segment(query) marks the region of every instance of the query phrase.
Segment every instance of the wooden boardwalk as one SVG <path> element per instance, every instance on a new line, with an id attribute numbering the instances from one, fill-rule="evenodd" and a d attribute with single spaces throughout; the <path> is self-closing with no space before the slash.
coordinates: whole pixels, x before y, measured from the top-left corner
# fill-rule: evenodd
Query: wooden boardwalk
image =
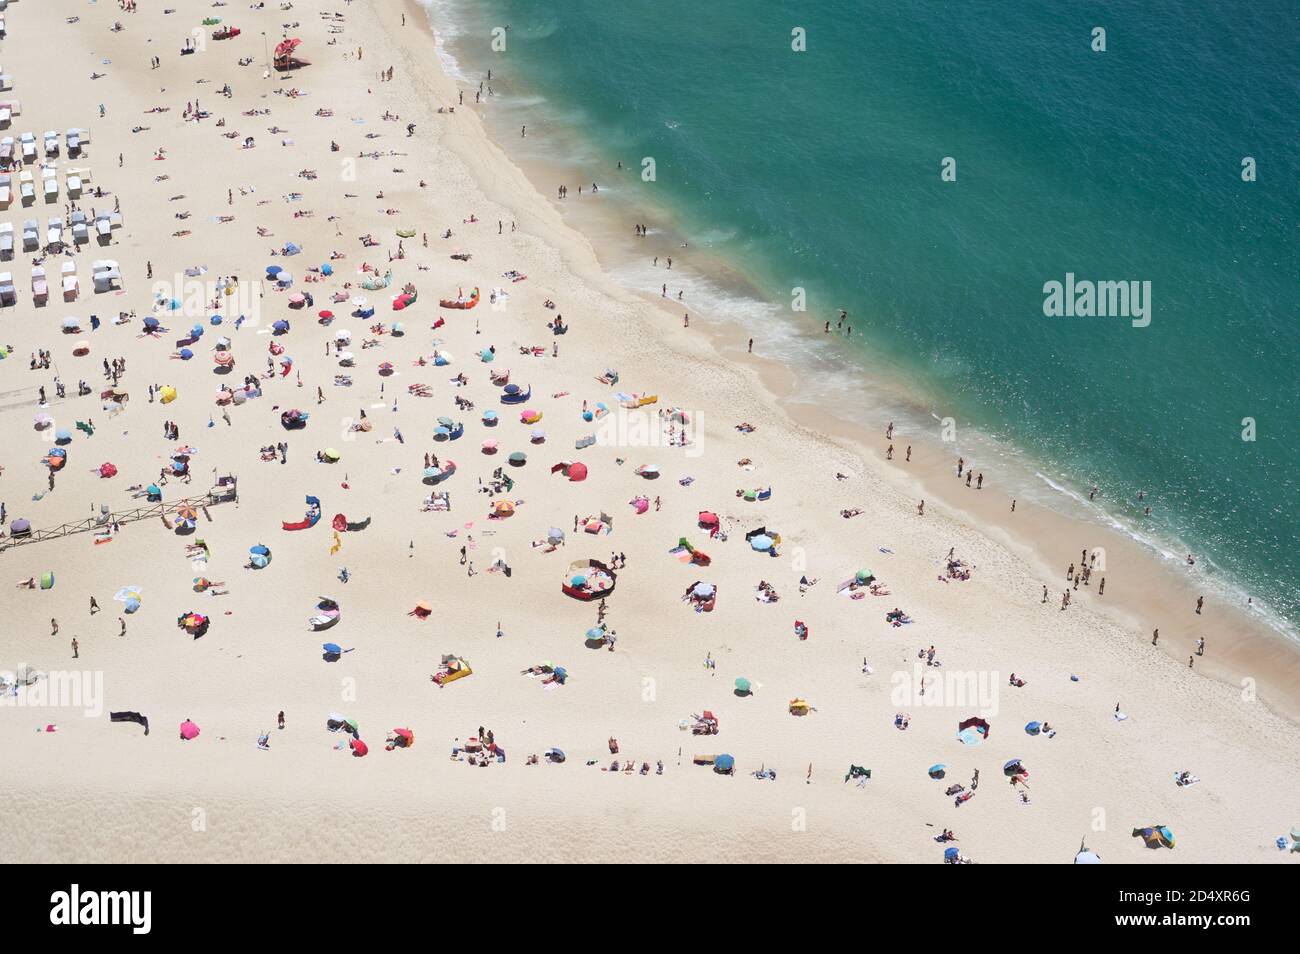
<path id="1" fill-rule="evenodd" d="M 238 501 L 236 485 L 232 485 L 215 487 L 203 496 L 184 498 L 169 502 L 154 503 L 122 511 L 99 515 L 82 520 L 42 529 L 33 528 L 30 533 L 17 537 L 8 536 L 0 540 L 0 552 L 18 547 L 83 533 L 105 529 L 114 523 L 122 524 L 158 518 L 165 520 L 187 507 L 202 513 L 211 522 L 207 508 L 222 503 Z"/>

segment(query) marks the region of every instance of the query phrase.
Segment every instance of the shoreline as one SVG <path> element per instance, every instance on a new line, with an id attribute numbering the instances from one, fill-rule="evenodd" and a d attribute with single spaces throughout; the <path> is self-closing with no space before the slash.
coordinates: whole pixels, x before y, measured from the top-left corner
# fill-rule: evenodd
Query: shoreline
<path id="1" fill-rule="evenodd" d="M 322 3 L 296 0 L 305 69 L 263 76 L 261 30 L 278 34 L 282 12 L 228 9 L 243 34 L 192 56 L 177 53 L 202 14 L 87 7 L 72 24 L 52 5 L 15 7 L 6 63 L 25 111 L 14 130 L 92 126 L 88 164 L 125 221 L 107 246 L 63 261 L 110 255 L 120 262 L 123 290 L 41 309 L 26 288 L 28 255 L 13 262 L 19 302 L 3 312 L 16 353 L 0 365 L 9 395 L 0 424 L 18 437 L 0 455 L 10 520 L 26 517 L 37 530 L 129 507 L 155 478 L 167 503 L 203 492 L 219 474 L 239 476 L 238 501 L 198 513 L 193 529 L 148 521 L 8 549 L 7 631 L 0 671 L 28 664 L 49 677 L 0 696 L 0 739 L 13 765 L 14 808 L 0 827 L 16 861 L 741 861 L 942 862 L 941 828 L 958 830 L 962 852 L 980 863 L 1070 863 L 1082 837 L 1109 863 L 1287 862 L 1275 839 L 1291 830 L 1300 770 L 1293 722 L 1162 653 L 1132 651 L 1132 633 L 1082 597 L 1068 613 L 1038 604 L 1034 571 L 989 521 L 936 502 L 917 518 L 913 480 L 943 481 L 948 462 L 917 449 L 912 473 L 880 463 L 880 441 L 832 421 L 804 421 L 782 394 L 807 388 L 778 363 L 747 357 L 735 330 L 682 320 L 604 273 L 600 240 L 574 230 L 472 116 L 435 112 L 454 97 L 420 7 L 354 4 L 340 19 Z M 249 322 L 209 330 L 187 362 L 178 339 L 208 308 L 168 312 L 168 281 L 189 269 L 248 278 L 270 263 L 293 270 L 296 286 L 265 292 Z M 574 566 L 625 553 L 607 611 L 618 642 L 591 646 L 598 603 L 569 598 Z M 37 393 L 57 372 L 69 391 L 48 401 L 69 457 L 49 492 Z M 223 404 L 219 337 L 262 394 Z M 129 405 L 99 399 L 101 358 L 129 358 Z M 44 48 L 24 35 L 58 43 L 70 68 L 56 89 L 41 83 Z M 392 286 L 370 290 L 375 313 L 343 314 L 358 282 L 389 270 Z M 1178 831 L 1178 851 L 1150 852 L 1130 831 L 1157 822 Z M 689 446 L 661 440 L 669 407 L 691 418 Z M 504 401 L 498 377 L 508 370 L 543 422 Z M 431 676 L 451 654 L 472 664 L 470 677 L 437 686 Z M 499 740 L 499 760 L 466 758 L 475 727 Z M 100 315 L 84 353 L 60 316 Z M 1009 758 L 1033 770 L 1032 800 L 1001 776 Z M 459 468 L 433 488 L 420 463 L 430 450 Z M 878 596 L 837 586 L 868 567 L 886 592 Z M 82 675 L 95 700 L 40 698 Z M 159 474 L 178 453 L 193 458 L 193 485 Z M 691 716 L 708 709 L 721 721 L 717 737 L 691 734 Z M 619 389 L 660 398 L 644 412 L 622 413 Z M 781 536 L 779 549 L 754 549 L 743 535 L 760 525 Z M 484 299 L 473 312 L 439 305 L 477 285 Z M 973 713 L 993 727 L 977 745 L 957 734 Z M 950 546 L 974 570 L 966 580 L 943 574 Z M 369 753 L 351 750 L 336 713 L 352 720 Z M 349 359 L 330 349 L 343 330 L 364 343 Z M 718 598 L 708 611 L 685 597 L 707 580 Z M 320 501 L 321 525 L 301 527 L 305 494 Z M 389 303 L 408 281 L 420 295 L 399 314 Z M 577 458 L 589 471 L 580 483 L 551 468 Z M 22 353 L 51 352 L 51 370 L 29 370 Z M 728 540 L 699 526 L 701 511 L 715 511 Z M 588 401 L 614 404 L 610 418 L 586 421 Z M 174 386 L 168 405 L 146 399 L 146 385 Z M 182 115 L 196 89 L 209 113 L 202 119 Z M 174 330 L 152 338 L 141 325 L 152 314 Z M 992 488 L 957 502 L 997 508 Z M 309 410 L 307 427 L 287 429 L 283 413 Z M 438 430 L 442 414 L 463 427 L 460 441 Z M 416 744 L 385 749 L 385 736 L 405 731 Z M 735 775 L 712 771 L 722 753 L 735 757 Z M 683 561 L 684 538 L 712 561 Z M 609 366 L 621 373 L 617 388 L 594 380 Z M 1192 789 L 1172 781 L 1184 769 L 1202 780 Z M 50 588 L 12 584 L 50 573 Z M 75 397 L 78 374 L 98 387 Z M 875 772 L 854 784 L 849 765 Z M 138 613 L 121 604 L 139 587 Z M 569 330 L 552 336 L 557 309 Z"/>
<path id="2" fill-rule="evenodd" d="M 1198 588 L 1194 574 L 1181 573 L 1159 557 L 1155 544 L 1059 509 L 1018 498 L 1016 519 L 1009 519 L 1012 494 L 999 490 L 995 479 L 986 490 L 964 498 L 943 486 L 962 445 L 945 450 L 932 435 L 920 433 L 910 438 L 896 427 L 894 467 L 885 463 L 883 434 L 871 439 L 867 429 L 799 399 L 799 375 L 784 365 L 743 352 L 745 330 L 704 310 L 699 326 L 719 360 L 752 366 L 766 390 L 791 421 L 812 433 L 848 443 L 878 477 L 890 480 L 894 489 L 913 487 L 918 499 L 941 502 L 954 518 L 972 525 L 1010 548 L 1036 572 L 1036 586 L 1048 585 L 1051 605 L 1058 605 L 1067 566 L 1080 548 L 1103 548 L 1107 564 L 1125 568 L 1126 577 L 1108 576 L 1104 607 L 1094 598 L 1088 605 L 1130 631 L 1134 647 L 1150 646 L 1150 632 L 1161 629 L 1160 646 L 1170 659 L 1181 660 L 1194 652 L 1199 638 L 1205 637 L 1208 656 L 1196 660 L 1198 673 L 1239 688 L 1247 678 L 1259 685 L 1266 705 L 1300 726 L 1300 699 L 1289 688 L 1300 683 L 1300 644 L 1280 628 L 1291 623 L 1253 617 L 1242 607 L 1214 605 L 1213 597 L 1207 600 L 1212 617 L 1198 616 L 1192 611 L 1197 595 L 1207 592 L 1205 584 Z M 565 242 L 566 262 L 586 280 L 599 281 L 604 292 L 630 295 L 668 316 L 680 307 L 620 283 L 602 261 L 594 240 L 542 191 L 528 164 L 511 158 L 507 145 L 492 134 L 486 113 L 468 104 L 462 108 L 476 117 L 475 131 L 554 213 L 559 226 L 581 240 Z M 616 229 L 607 212 L 583 209 L 582 215 L 601 230 L 600 247 L 609 249 L 611 237 L 626 230 Z M 918 422 L 930 414 L 921 395 L 899 393 L 899 402 Z M 452 101 L 458 81 L 447 73 L 441 56 L 434 59 L 444 97 Z M 428 20 L 433 11 L 419 0 L 405 0 L 407 12 Z M 899 461 L 908 442 L 915 442 L 911 467 Z M 481 156 L 471 148 L 460 154 L 472 167 Z M 1217 592 L 1236 592 L 1235 584 L 1211 584 Z M 796 336 L 818 338 L 814 332 L 795 331 Z M 445 42 L 435 39 L 430 18 L 430 45 Z M 898 388 L 898 382 L 888 380 L 885 389 Z"/>

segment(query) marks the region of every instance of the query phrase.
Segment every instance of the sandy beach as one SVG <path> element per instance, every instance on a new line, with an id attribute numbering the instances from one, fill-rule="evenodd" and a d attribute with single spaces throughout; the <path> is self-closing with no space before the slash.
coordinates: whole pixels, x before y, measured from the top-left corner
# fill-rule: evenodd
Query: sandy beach
<path id="1" fill-rule="evenodd" d="M 444 74 L 420 3 L 180 6 L 16 2 L 4 12 L 3 65 L 20 106 L 0 138 L 34 133 L 38 159 L 12 167 L 13 197 L 0 223 L 66 216 L 68 168 L 89 169 L 77 209 L 121 213 L 104 246 L 93 235 L 72 254 L 18 248 L 0 269 L 11 274 L 17 303 L 1 308 L 0 501 L 4 501 L 0 738 L 12 768 L 1 833 L 19 862 L 724 861 L 942 863 L 946 847 L 977 863 L 1070 863 L 1083 842 L 1107 863 L 1284 862 L 1275 840 L 1297 826 L 1300 649 L 1244 611 L 1207 600 L 1194 570 L 1160 561 L 1121 535 L 1008 497 L 987 461 L 970 460 L 986 486 L 968 490 L 936 436 L 895 432 L 868 406 L 851 422 L 796 401 L 806 383 L 726 322 L 620 285 L 605 268 L 615 226 L 563 207 L 491 138 L 472 90 Z M 562 591 L 618 556 L 602 625 L 597 604 Z M 47 164 L 60 186 L 56 201 L 22 200 L 19 174 Z M 1065 569 L 1100 551 L 1105 565 L 1076 590 Z M 1151 850 L 1135 830 L 1165 826 L 1178 837 L 1174 850 Z M 91 262 L 116 261 L 121 284 L 96 293 Z M 30 270 L 43 253 L 50 300 L 34 302 Z M 434 683 L 447 656 L 462 658 L 473 673 Z M 290 70 L 269 65 L 283 39 L 298 38 Z M 80 292 L 64 301 L 58 277 L 74 262 Z M 68 156 L 67 129 L 89 131 L 82 156 Z M 319 500 L 318 521 L 295 531 L 309 498 Z M 59 155 L 45 157 L 43 131 L 59 130 Z M 150 727 L 111 719 L 110 712 L 142 713 Z M 718 733 L 693 733 L 708 710 Z M 175 502 L 203 502 L 188 521 Z"/>

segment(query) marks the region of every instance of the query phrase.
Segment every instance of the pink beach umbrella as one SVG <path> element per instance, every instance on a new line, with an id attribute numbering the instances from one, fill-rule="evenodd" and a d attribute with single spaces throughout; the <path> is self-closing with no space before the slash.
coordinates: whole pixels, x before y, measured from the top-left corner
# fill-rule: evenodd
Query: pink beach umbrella
<path id="1" fill-rule="evenodd" d="M 198 737 L 200 733 L 200 728 L 193 722 L 187 719 L 179 725 L 180 737 L 184 740 L 188 741 Z"/>

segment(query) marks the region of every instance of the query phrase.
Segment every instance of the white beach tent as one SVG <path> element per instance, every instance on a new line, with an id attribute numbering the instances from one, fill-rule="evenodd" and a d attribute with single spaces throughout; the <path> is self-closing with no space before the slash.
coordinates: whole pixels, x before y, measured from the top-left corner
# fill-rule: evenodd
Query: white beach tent
<path id="1" fill-rule="evenodd" d="M 20 135 L 21 152 L 23 161 L 28 163 L 34 162 L 37 156 L 37 150 L 35 138 L 31 132 L 25 132 Z"/>
<path id="2" fill-rule="evenodd" d="M 54 158 L 58 156 L 60 150 L 58 133 L 54 130 L 47 130 L 44 135 L 44 150 L 47 158 Z"/>
<path id="3" fill-rule="evenodd" d="M 19 180 L 19 189 L 21 202 L 25 206 L 31 205 L 35 200 L 36 192 L 34 178 L 30 170 L 24 170 L 20 173 Z"/>
<path id="4" fill-rule="evenodd" d="M 94 261 L 92 268 L 94 289 L 98 293 L 120 289 L 122 277 L 116 261 L 112 260 Z"/>
<path id="5" fill-rule="evenodd" d="M 75 200 L 81 196 L 83 185 L 83 179 L 76 171 L 69 170 L 65 181 L 68 197 Z"/>
<path id="6" fill-rule="evenodd" d="M 5 272 L 0 274 L 0 305 L 11 305 L 16 304 L 17 298 L 15 285 L 14 287 L 11 273 Z"/>
<path id="7" fill-rule="evenodd" d="M 56 172 L 53 168 L 47 168 L 42 171 L 43 183 L 42 189 L 46 203 L 51 203 L 57 201 L 59 189 Z"/>
<path id="8" fill-rule="evenodd" d="M 0 223 L 0 260 L 8 260 L 12 259 L 14 252 L 14 229 L 11 222 Z"/>
<path id="9" fill-rule="evenodd" d="M 2 72 L 2 67 L 0 67 L 0 90 L 12 90 L 12 75 Z"/>
<path id="10" fill-rule="evenodd" d="M 0 140 L 0 161 L 7 165 L 11 162 L 15 154 L 15 141 L 13 137 L 7 136 Z"/>
<path id="11" fill-rule="evenodd" d="M 64 301 L 75 301 L 79 294 L 79 282 L 76 273 L 76 263 L 72 261 L 65 261 L 62 266 L 62 285 Z"/>
<path id="12" fill-rule="evenodd" d="M 24 220 L 23 227 L 23 251 L 33 251 L 39 249 L 39 232 L 37 220 L 33 219 Z"/>
<path id="13" fill-rule="evenodd" d="M 60 249 L 62 245 L 63 222 L 60 217 L 53 217 L 48 220 L 47 226 L 46 241 L 47 247 L 52 247 L 56 250 Z"/>
<path id="14" fill-rule="evenodd" d="M 0 209 L 8 209 L 12 203 L 13 193 L 11 175 L 4 174 L 0 176 Z"/>
<path id="15" fill-rule="evenodd" d="M 31 280 L 31 284 L 34 301 L 38 304 L 44 304 L 48 298 L 48 284 L 46 276 L 46 272 L 43 266 L 34 266 L 32 269 Z"/>
<path id="16" fill-rule="evenodd" d="M 72 214 L 71 221 L 71 228 L 74 244 L 85 244 L 89 241 L 89 237 L 86 213 L 78 209 Z"/>

